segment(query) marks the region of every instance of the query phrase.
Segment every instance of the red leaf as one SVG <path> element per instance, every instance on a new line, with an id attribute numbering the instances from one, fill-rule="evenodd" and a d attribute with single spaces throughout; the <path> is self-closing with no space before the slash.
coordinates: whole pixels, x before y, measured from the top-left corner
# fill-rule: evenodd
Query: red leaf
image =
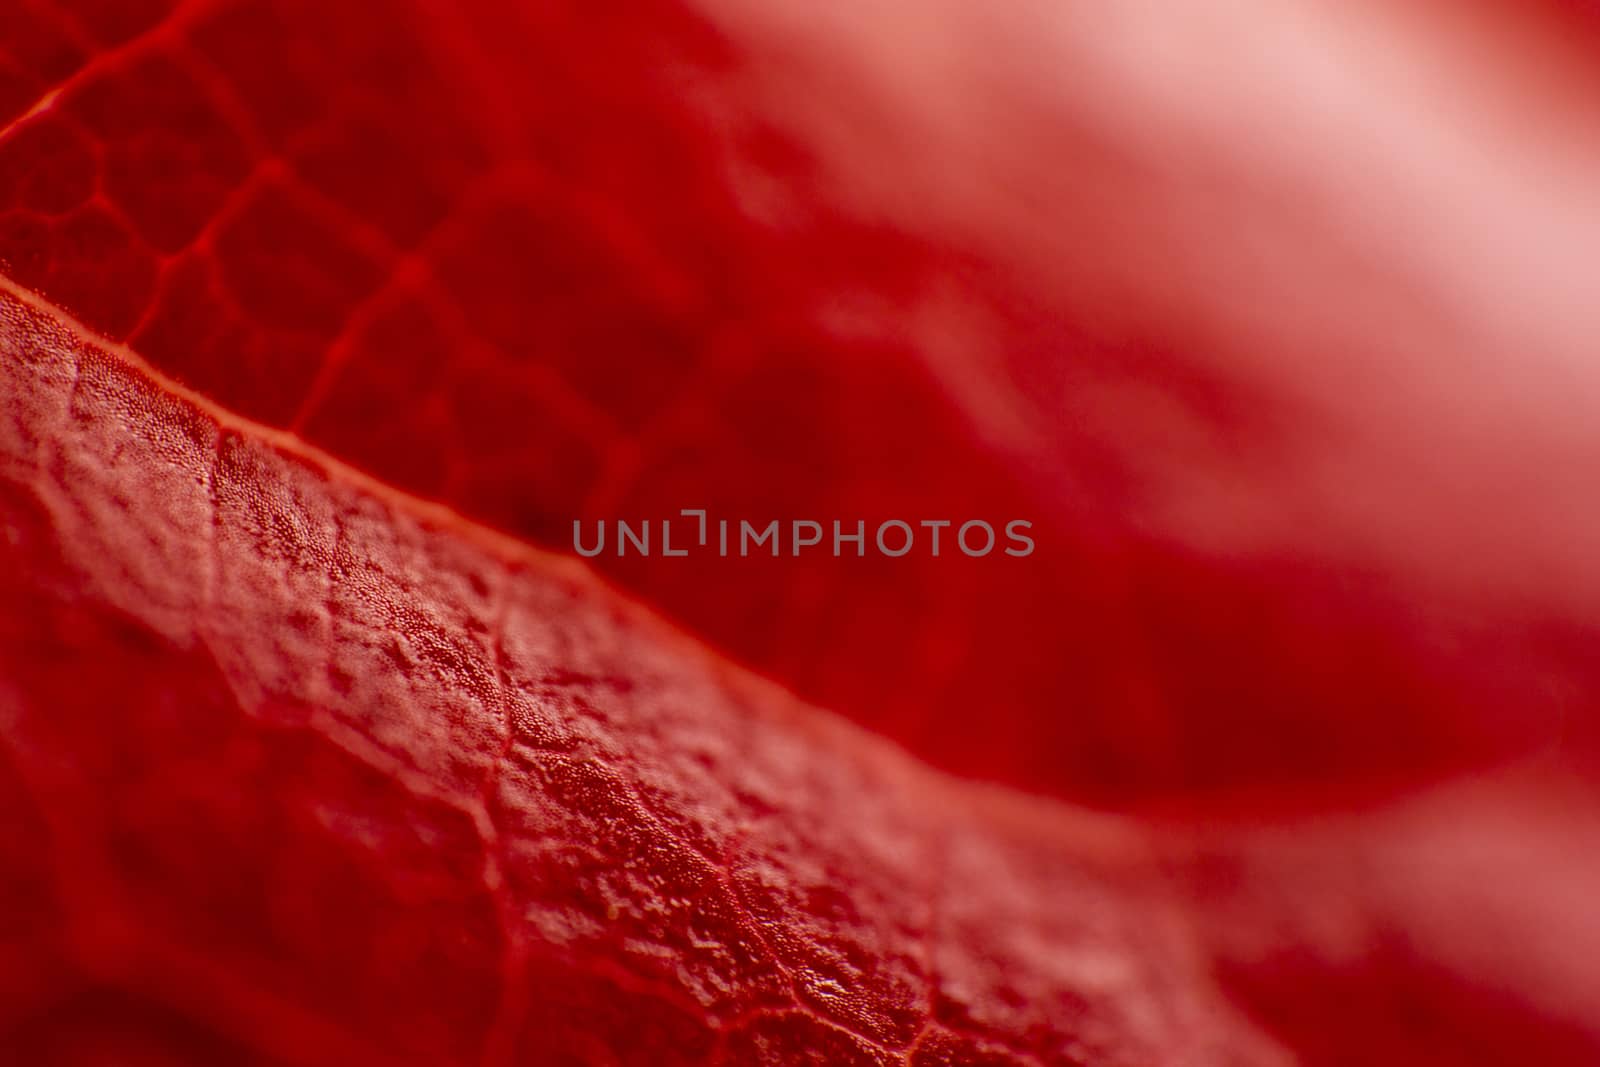
<path id="1" fill-rule="evenodd" d="M 611 14 L 536 3 L 36 2 L 0 16 L 0 342 L 8 401 L 0 433 L 0 804 L 1 903 L 0 1047 L 20 1062 L 1439 1063 L 1593 1063 L 1600 1003 L 1588 913 L 1594 751 L 1592 337 L 1585 253 L 1600 215 L 1593 57 L 1540 6 L 1248 5 L 1163 13 L 1126 5 L 1079 26 L 1076 8 L 646 2 Z M 615 590 L 566 559 L 572 518 L 657 520 L 691 506 L 737 520 L 1031 519 L 1039 546 L 1029 558 L 596 558 Z M 1182 817 L 1128 822 L 941 777 L 889 743 L 955 772 Z M 743 673 L 747 666 L 855 719 L 864 733 Z M 1429 785 L 1470 768 L 1481 784 Z"/>
<path id="2" fill-rule="evenodd" d="M 229 1040 L 287 1062 L 761 1062 L 959 1062 L 981 1050 L 995 1062 L 1282 1061 L 1220 998 L 1149 849 L 1134 830 L 955 784 L 752 679 L 599 587 L 579 567 L 487 534 L 193 400 L 7 296 L 3 335 L 13 401 L 0 446 L 7 475 L 3 702 L 14 804 L 41 823 L 13 846 L 23 872 L 17 908 L 61 907 L 54 924 L 30 922 L 4 1002 L 30 1063 L 115 1043 L 205 1063 Z"/>
<path id="3" fill-rule="evenodd" d="M 1446 351 L 1462 392 L 1501 389 L 1494 317 L 1439 308 L 1477 283 L 1443 278 L 1422 250 L 1447 247 L 1464 197 L 1425 215 L 1389 172 L 1471 171 L 1497 134 L 1465 104 L 1449 114 L 1479 139 L 1429 154 L 1432 101 L 1387 67 L 1368 72 L 1352 42 L 1379 33 L 1453 78 L 1484 80 L 1454 54 L 1370 13 L 1318 24 L 1310 13 L 1232 15 L 1305 34 L 1330 67 L 1331 99 L 1264 88 L 1284 110 L 1235 105 L 1286 75 L 1265 43 L 1216 85 L 1221 127 L 1184 113 L 1181 58 L 1147 76 L 1030 5 L 1001 18 L 960 6 L 905 17 L 986 44 L 889 51 L 893 7 L 869 5 L 803 32 L 778 13 L 728 2 L 713 20 L 666 1 L 594 21 L 567 6 L 493 1 L 387 7 L 309 1 L 30 6 L 12 17 L 25 78 L 0 121 L 0 257 L 23 284 L 233 411 L 287 429 L 396 486 L 559 550 L 570 547 L 571 521 L 672 516 L 692 506 L 732 519 L 1034 521 L 1038 552 L 976 564 L 920 551 L 885 561 L 599 558 L 595 564 L 739 659 L 944 765 L 1031 788 L 1119 802 L 1259 783 L 1298 789 L 1400 782 L 1545 746 L 1564 728 L 1563 697 L 1594 688 L 1587 634 L 1562 617 L 1509 646 L 1483 593 L 1523 593 L 1517 558 L 1553 551 L 1576 565 L 1569 516 L 1532 515 L 1523 488 L 1532 472 L 1554 471 L 1569 442 L 1517 412 L 1542 403 L 1550 375 L 1530 377 L 1500 421 L 1457 409 L 1435 377 Z M 1401 78 L 1367 170 L 1335 169 L 1370 78 Z M 1534 188 L 1566 145 L 1522 145 L 1531 163 L 1506 178 Z M 1507 78 L 1513 108 L 1558 114 L 1572 93 L 1540 95 Z M 1107 31 L 1134 48 L 1145 34 L 1188 34 L 1124 16 Z M 1511 249 L 1529 282 L 1560 267 L 1537 246 Z M 1429 230 L 1331 238 L 1400 215 Z M 1069 81 L 1035 69 L 1054 50 L 1082 71 Z M 1477 500 L 1513 497 L 1516 521 L 1492 522 Z M 1515 351 L 1572 348 L 1525 335 Z"/>
<path id="4" fill-rule="evenodd" d="M 1248 1025 L 1214 982 L 1211 951 L 1235 995 L 1288 1036 L 1305 1062 L 1588 1063 L 1596 1047 L 1586 905 L 1598 875 L 1580 844 L 1594 828 L 1572 814 L 1587 796 L 1507 782 L 1380 815 L 1193 838 L 952 781 L 738 670 L 603 588 L 573 564 L 492 535 L 197 400 L 8 292 L 0 319 L 11 404 L 0 430 L 5 774 L 6 947 L 0 993 L 11 1060 L 80 1063 L 143 1055 L 153 1062 L 430 1063 L 1291 1063 L 1290 1056 Z"/>

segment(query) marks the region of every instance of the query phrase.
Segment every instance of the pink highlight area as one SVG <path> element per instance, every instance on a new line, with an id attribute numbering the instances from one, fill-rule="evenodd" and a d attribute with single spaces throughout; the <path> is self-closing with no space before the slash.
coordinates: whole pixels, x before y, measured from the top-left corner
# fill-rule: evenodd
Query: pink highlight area
<path id="1" fill-rule="evenodd" d="M 759 55 L 751 84 L 813 144 L 825 146 L 829 188 L 867 211 L 1013 269 L 1096 343 L 1128 354 L 1124 376 L 1083 405 L 1071 347 L 1019 359 L 935 319 L 925 356 L 982 438 L 1036 469 L 1060 471 L 1088 434 L 1103 438 L 1146 477 L 1139 518 L 1207 552 L 1323 554 L 1428 580 L 1591 612 L 1600 606 L 1600 493 L 1600 281 L 1600 38 L 1594 26 L 1541 4 L 1278 2 L 976 5 L 875 2 L 826 8 L 702 0 Z M 1249 397 L 1244 419 L 1263 433 L 1242 448 L 1226 415 L 1172 402 L 1168 388 L 1201 374 Z M 1090 422 L 1062 419 L 1088 406 Z"/>

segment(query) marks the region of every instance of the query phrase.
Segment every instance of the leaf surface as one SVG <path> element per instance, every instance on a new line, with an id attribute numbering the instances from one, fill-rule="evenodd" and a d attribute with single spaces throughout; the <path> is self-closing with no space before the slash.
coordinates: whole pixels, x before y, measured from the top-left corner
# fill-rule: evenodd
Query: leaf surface
<path id="1" fill-rule="evenodd" d="M 1330 1064 L 1348 1062 L 1582 1064 L 1600 1047 L 1587 905 L 1593 886 L 1588 787 L 1512 777 L 1361 815 L 1203 827 L 1125 821 L 953 780 L 735 667 L 567 562 L 478 528 L 204 402 L 9 289 L 0 322 L 11 400 L 0 433 L 4 548 L 3 674 L 5 838 L 4 1050 L 23 1063 L 89 1063 L 136 1055 L 157 1063 Z"/>
<path id="2" fill-rule="evenodd" d="M 573 520 L 662 519 L 697 506 L 734 521 L 1032 520 L 1039 547 L 1030 559 L 902 558 L 597 558 L 604 573 L 751 667 L 958 772 L 1117 805 L 1261 786 L 1283 793 L 1392 787 L 1546 748 L 1570 729 L 1569 699 L 1592 707 L 1590 516 L 1569 508 L 1600 445 L 1583 429 L 1581 354 L 1594 326 L 1557 233 L 1585 233 L 1593 197 L 1555 195 L 1560 176 L 1594 166 L 1590 70 L 1532 14 L 1478 3 L 1456 18 L 1299 4 L 1165 18 L 1132 9 L 1097 33 L 1036 3 L 1002 16 L 944 3 L 912 14 L 886 0 L 811 21 L 800 5 L 647 2 L 599 19 L 577 5 L 486 1 L 333 6 L 302 0 L 21 4 L 13 15 L 0 124 L 0 257 L 13 279 L 232 411 L 283 429 L 397 487 L 519 537 L 566 551 Z M 1524 115 L 1558 116 L 1548 134 L 1503 132 Z M 1144 39 L 1172 42 L 1164 64 L 1137 60 Z M 1324 89 L 1297 90 L 1296 70 L 1316 69 Z M 1244 51 L 1208 50 L 1230 26 Z"/>
<path id="3" fill-rule="evenodd" d="M 1592 309 L 1580 266 L 1599 213 L 1592 59 L 1543 6 L 1243 5 L 1174 13 L 1128 4 L 1089 28 L 1071 7 L 862 4 L 816 12 L 785 4 L 635 4 L 603 21 L 576 7 L 495 2 L 316 5 L 291 0 L 27 2 L 8 10 L 0 58 L 0 741 L 0 1058 L 31 1063 L 233 1063 L 1590 1064 L 1600 1051 L 1593 897 L 1594 581 Z M 572 518 L 662 518 L 687 505 L 748 519 L 1032 518 L 1040 546 L 1030 559 L 713 559 L 564 558 Z M 1137 818 L 1097 815 L 1013 788 L 1142 808 Z"/>
<path id="4" fill-rule="evenodd" d="M 1223 1000 L 1153 851 L 1133 830 L 957 785 L 736 669 L 609 592 L 573 565 L 495 537 L 201 405 L 8 294 L 3 333 L 12 399 L 3 435 L 7 544 L 3 706 L 9 786 L 31 825 L 15 846 L 31 915 L 58 913 L 55 926 L 25 923 L 5 1005 L 30 1063 L 63 1061 L 127 1043 L 204 1063 L 230 1040 L 275 1062 L 781 1063 L 1148 1062 L 1197 1055 L 1207 1062 L 1284 1062 Z"/>

